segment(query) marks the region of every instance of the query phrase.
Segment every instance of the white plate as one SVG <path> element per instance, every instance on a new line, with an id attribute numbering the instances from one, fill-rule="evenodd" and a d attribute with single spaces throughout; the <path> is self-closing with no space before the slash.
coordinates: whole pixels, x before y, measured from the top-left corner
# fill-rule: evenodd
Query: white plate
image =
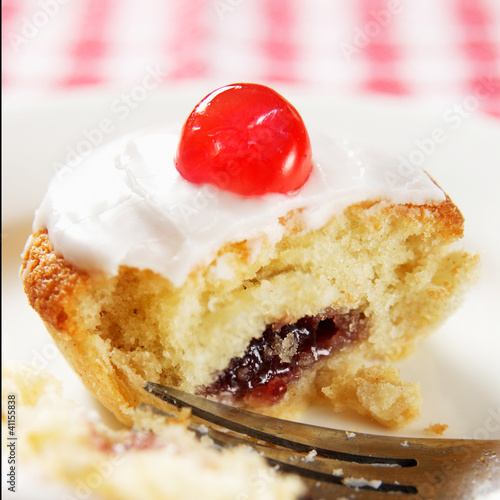
<path id="1" fill-rule="evenodd" d="M 330 96 L 306 94 L 279 89 L 294 103 L 308 123 L 342 132 L 414 162 L 421 162 L 461 209 L 466 219 L 466 235 L 463 245 L 482 254 L 482 273 L 479 281 L 468 294 L 463 305 L 439 331 L 420 346 L 415 354 L 400 364 L 404 378 L 421 382 L 425 405 L 420 420 L 402 431 L 391 432 L 352 414 L 334 414 L 314 409 L 305 417 L 306 421 L 352 430 L 420 437 L 430 424 L 439 423 L 450 425 L 444 437 L 500 439 L 500 331 L 497 313 L 500 296 L 500 259 L 498 255 L 500 227 L 500 123 L 476 113 L 461 102 L 452 102 L 438 109 L 429 110 L 418 103 L 389 99 L 345 99 L 341 101 Z M 92 142 L 97 144 L 109 141 L 124 133 L 141 127 L 181 123 L 195 104 L 209 89 L 184 88 L 151 93 L 142 101 L 127 99 L 119 92 L 71 94 L 39 102 L 5 103 L 3 126 L 3 243 L 2 293 L 3 301 L 3 359 L 17 360 L 32 366 L 49 370 L 64 381 L 66 393 L 89 407 L 97 408 L 113 426 L 113 419 L 86 391 L 57 351 L 37 316 L 28 306 L 18 277 L 19 255 L 29 231 L 33 213 L 40 202 L 52 173 L 67 157 Z"/>

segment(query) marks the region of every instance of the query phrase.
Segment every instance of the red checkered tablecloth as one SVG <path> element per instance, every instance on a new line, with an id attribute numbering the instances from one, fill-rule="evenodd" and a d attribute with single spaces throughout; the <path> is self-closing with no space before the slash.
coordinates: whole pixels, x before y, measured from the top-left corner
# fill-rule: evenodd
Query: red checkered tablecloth
<path id="1" fill-rule="evenodd" d="M 4 96 L 42 95 L 50 92 L 83 87 L 127 87 L 142 81 L 158 86 L 192 82 L 229 83 L 236 81 L 250 81 L 296 85 L 314 92 L 327 91 L 336 95 L 363 93 L 379 93 L 412 96 L 435 102 L 456 98 L 466 106 L 500 117 L 500 0 L 148 0 L 3 0 L 2 5 L 2 81 Z"/>

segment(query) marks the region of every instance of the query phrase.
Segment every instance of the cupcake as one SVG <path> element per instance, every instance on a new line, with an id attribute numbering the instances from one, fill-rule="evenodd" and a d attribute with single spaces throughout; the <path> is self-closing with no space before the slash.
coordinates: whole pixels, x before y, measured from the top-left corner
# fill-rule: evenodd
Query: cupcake
<path id="1" fill-rule="evenodd" d="M 274 90 L 258 84 L 232 84 L 212 92 L 196 106 L 179 133 L 165 129 L 136 132 L 95 150 L 77 166 L 64 168 L 56 174 L 35 217 L 33 230 L 23 254 L 22 277 L 29 302 L 41 317 L 53 339 L 90 391 L 123 422 L 130 423 L 137 404 L 154 401 L 143 389 L 144 381 L 161 383 L 252 410 L 289 418 L 318 401 L 368 414 L 388 427 L 400 427 L 418 416 L 421 400 L 417 384 L 402 381 L 391 363 L 408 355 L 419 341 L 437 328 L 459 303 L 478 259 L 452 244 L 463 236 L 463 216 L 447 195 L 421 168 L 406 169 L 387 154 L 371 150 L 344 136 L 308 131 L 296 108 Z"/>

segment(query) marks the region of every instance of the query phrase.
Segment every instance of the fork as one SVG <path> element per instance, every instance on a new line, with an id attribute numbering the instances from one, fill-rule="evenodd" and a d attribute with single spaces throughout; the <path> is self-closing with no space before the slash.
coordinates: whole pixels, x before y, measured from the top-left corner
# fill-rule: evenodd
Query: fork
<path id="1" fill-rule="evenodd" d="M 426 438 L 422 439 L 391 437 L 333 429 L 288 421 L 251 412 L 148 381 L 144 387 L 149 393 L 178 408 L 189 408 L 191 412 L 190 428 L 199 435 L 208 435 L 218 447 L 242 445 L 251 446 L 280 471 L 299 475 L 307 485 L 311 500 L 339 498 L 350 498 L 362 500 L 388 498 L 396 500 L 439 499 L 500 499 L 500 440 L 442 439 Z M 156 412 L 165 413 L 157 408 L 153 408 Z"/>

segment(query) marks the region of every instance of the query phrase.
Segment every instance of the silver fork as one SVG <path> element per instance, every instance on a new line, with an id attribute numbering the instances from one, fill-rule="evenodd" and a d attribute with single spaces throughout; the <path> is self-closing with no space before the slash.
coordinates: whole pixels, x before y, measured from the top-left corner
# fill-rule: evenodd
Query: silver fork
<path id="1" fill-rule="evenodd" d="M 154 383 L 147 382 L 144 387 L 149 393 L 178 408 L 191 408 L 191 429 L 200 434 L 209 435 L 217 446 L 250 445 L 280 471 L 296 474 L 302 477 L 309 489 L 309 496 L 312 500 L 342 498 L 363 500 L 385 498 L 410 500 L 423 499 L 500 499 L 500 440 L 432 439 L 399 438 L 351 432 L 293 422 L 250 412 Z"/>

